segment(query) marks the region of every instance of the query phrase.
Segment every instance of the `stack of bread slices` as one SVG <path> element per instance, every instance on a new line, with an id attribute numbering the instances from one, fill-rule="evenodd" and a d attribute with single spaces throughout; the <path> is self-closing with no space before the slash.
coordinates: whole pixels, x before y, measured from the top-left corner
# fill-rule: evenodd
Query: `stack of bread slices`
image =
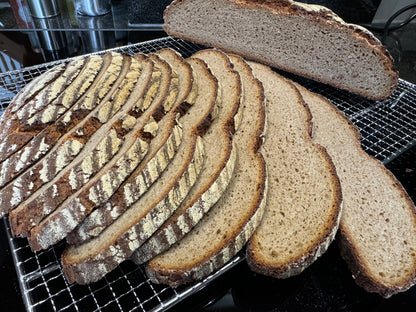
<path id="1" fill-rule="evenodd" d="M 33 251 L 45 249 L 66 238 L 68 245 L 62 256 L 63 273 L 69 282 L 88 284 L 99 280 L 127 259 L 145 265 L 147 275 L 154 283 L 166 283 L 174 286 L 202 279 L 222 266 L 246 245 L 248 264 L 254 271 L 279 278 L 286 278 L 300 273 L 325 252 L 338 233 L 341 253 L 348 263 L 357 282 L 366 289 L 386 297 L 408 289 L 416 282 L 416 209 L 403 187 L 384 166 L 361 150 L 358 131 L 339 110 L 325 99 L 280 76 L 268 66 L 246 60 L 235 54 L 212 49 L 202 50 L 186 59 L 172 49 L 164 49 L 152 54 L 122 55 L 115 52 L 76 59 L 52 69 L 35 79 L 19 92 L 1 117 L 0 168 L 0 215 L 8 215 L 13 236 L 27 237 Z"/>

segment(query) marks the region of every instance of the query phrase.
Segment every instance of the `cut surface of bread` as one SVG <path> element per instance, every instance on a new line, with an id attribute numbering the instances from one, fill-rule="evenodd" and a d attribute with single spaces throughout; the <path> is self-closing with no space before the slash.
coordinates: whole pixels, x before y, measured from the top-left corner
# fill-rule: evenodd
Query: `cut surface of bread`
<path id="1" fill-rule="evenodd" d="M 334 106 L 327 100 L 298 86 L 312 113 L 313 129 L 313 140 L 326 148 L 336 166 L 343 193 L 343 210 L 340 226 L 339 242 L 341 247 L 341 252 L 351 270 L 356 283 L 369 292 L 375 292 L 386 298 L 400 292 L 405 291 L 415 284 L 416 280 L 416 209 L 406 192 L 390 171 L 385 168 L 383 164 L 363 151 L 360 144 L 360 134 L 353 124 Z"/>
<path id="2" fill-rule="evenodd" d="M 226 189 L 233 173 L 235 162 L 236 152 L 232 145 L 232 138 L 231 133 L 235 133 L 234 124 L 234 118 L 239 106 L 241 91 L 241 85 L 238 73 L 232 70 L 231 65 L 226 55 L 216 50 L 203 50 L 191 56 L 194 58 L 198 58 L 206 62 L 211 71 L 217 79 L 219 88 L 217 98 L 215 117 L 210 127 L 203 137 L 205 149 L 204 160 L 204 165 L 196 182 L 183 202 L 171 217 L 132 255 L 132 260 L 138 264 L 146 262 L 157 254 L 167 249 L 194 227 L 203 216 L 218 200 Z"/>
<path id="3" fill-rule="evenodd" d="M 265 117 L 264 112 L 264 99 L 261 85 L 252 75 L 250 79 L 242 79 L 243 89 L 247 91 L 243 101 L 241 123 L 233 138 L 234 145 L 237 150 L 236 162 L 232 178 L 227 189 L 219 200 L 204 216 L 192 230 L 168 250 L 150 260 L 146 265 L 146 272 L 151 281 L 158 283 L 165 283 L 175 286 L 185 283 L 200 280 L 223 265 L 242 248 L 260 222 L 263 212 L 266 195 L 266 167 L 262 156 L 258 151 L 261 141 L 260 137 L 263 131 Z M 235 69 L 243 75 L 251 75 L 249 68 L 239 59 L 232 59 Z"/>
<path id="4" fill-rule="evenodd" d="M 191 68 L 182 58 L 178 53 L 168 49 L 157 51 L 157 55 L 169 63 L 172 68 L 172 79 L 169 93 L 162 104 L 167 113 L 158 123 L 157 135 L 153 138 L 149 146 L 149 150 L 145 158 L 117 191 L 110 201 L 104 203 L 90 214 L 76 229 L 67 236 L 67 242 L 71 244 L 79 244 L 96 236 L 124 212 L 129 205 L 115 204 L 120 196 L 127 195 L 133 193 L 138 198 L 148 189 L 144 186 L 149 186 L 158 178 L 174 156 L 182 140 L 182 131 L 180 126 L 176 124 L 176 119 L 178 114 L 182 115 L 186 113 L 187 105 L 184 103 L 192 87 L 192 72 Z M 138 179 L 143 179 L 143 181 L 137 184 L 132 181 Z"/>
<path id="5" fill-rule="evenodd" d="M 262 222 L 250 240 L 247 249 L 247 261 L 251 269 L 259 273 L 280 278 L 285 278 L 298 274 L 324 253 L 335 237 L 341 215 L 341 204 L 342 198 L 340 185 L 331 159 L 322 147 L 313 143 L 310 134 L 310 114 L 296 88 L 289 82 L 264 65 L 249 62 L 254 74 L 262 83 L 264 87 L 266 100 L 266 131 L 261 151 L 266 161 L 268 172 L 269 189 L 266 207 Z"/>
<path id="6" fill-rule="evenodd" d="M 367 30 L 356 25 L 346 23 L 327 8 L 286 0 L 265 1 L 258 0 L 175 0 L 164 12 L 164 29 L 170 35 L 236 53 L 250 59 L 260 62 L 337 87 L 350 91 L 371 99 L 383 99 L 389 96 L 397 86 L 398 75 L 394 68 L 393 61 L 386 48 L 382 46 L 378 39 Z"/>
<path id="7" fill-rule="evenodd" d="M 64 251 L 62 258 L 63 271 L 68 281 L 83 284 L 99 280 L 123 261 L 129 259 L 134 250 L 138 248 L 142 243 L 156 231 L 177 208 L 195 182 L 203 165 L 204 157 L 204 146 L 200 135 L 204 133 L 210 125 L 212 110 L 215 102 L 217 91 L 217 82 L 203 63 L 189 60 L 194 74 L 194 82 L 193 89 L 197 88 L 197 95 L 194 102 L 185 115 L 181 117 L 179 122 L 182 126 L 183 136 L 179 149 L 172 160 L 154 184 L 135 202 L 131 204 L 130 208 L 96 237 L 85 243 L 77 246 L 71 246 Z"/>

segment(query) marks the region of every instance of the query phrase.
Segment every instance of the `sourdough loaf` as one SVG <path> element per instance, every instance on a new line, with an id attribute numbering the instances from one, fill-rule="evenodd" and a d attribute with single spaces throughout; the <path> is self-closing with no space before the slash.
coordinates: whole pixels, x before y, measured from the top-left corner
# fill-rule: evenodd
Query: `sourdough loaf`
<path id="1" fill-rule="evenodd" d="M 392 174 L 377 160 L 371 157 L 362 150 L 360 143 L 360 135 L 358 131 L 339 110 L 328 101 L 319 95 L 313 94 L 302 87 L 298 86 L 312 113 L 313 129 L 313 140 L 326 148 L 336 166 L 343 193 L 343 211 L 340 224 L 339 239 L 342 255 L 349 265 L 356 283 L 369 292 L 375 292 L 386 298 L 406 290 L 415 284 L 416 280 L 416 210 L 414 205 L 404 189 Z"/>
<path id="2" fill-rule="evenodd" d="M 65 131 L 57 131 L 53 125 L 47 126 L 54 123 L 58 117 L 64 113 L 76 103 L 78 99 L 84 95 L 103 66 L 105 59 L 107 64 L 111 55 L 108 55 L 104 58 L 99 56 L 88 58 L 79 74 L 56 99 L 52 101 L 44 108 L 28 119 L 17 119 L 15 126 L 19 128 L 8 136 L 5 141 L 10 142 L 11 138 L 24 137 L 25 140 L 14 141 L 15 146 L 22 144 L 21 148 L 15 148 L 16 152 L 8 157 L 7 161 L 3 163 L 1 169 L 3 173 L 1 186 L 10 181 L 21 172 L 43 156 L 48 149 L 48 146 L 53 146 L 53 142 Z M 16 113 L 17 117 L 21 113 L 29 109 L 30 105 L 26 105 L 20 111 Z M 38 147 L 42 145 L 43 150 L 40 152 Z M 101 73 L 105 72 L 104 68 Z"/>
<path id="3" fill-rule="evenodd" d="M 268 64 L 275 67 L 350 91 L 371 99 L 383 99 L 389 96 L 397 85 L 398 75 L 394 68 L 393 61 L 386 48 L 382 46 L 378 39 L 367 30 L 359 26 L 346 23 L 327 8 L 286 0 L 175 0 L 164 12 L 164 29 L 170 35 L 239 54 L 247 58 Z"/>
<path id="4" fill-rule="evenodd" d="M 195 182 L 203 164 L 203 142 L 200 135 L 206 131 L 211 118 L 211 114 L 217 91 L 217 84 L 215 80 L 203 64 L 190 60 L 194 75 L 194 86 L 197 90 L 198 94 L 193 104 L 188 111 L 180 120 L 183 132 L 182 142 L 177 153 L 159 178 L 142 197 L 130 206 L 130 208 L 95 238 L 83 244 L 76 246 L 71 246 L 64 251 L 62 258 L 63 271 L 68 281 L 83 284 L 97 281 L 123 261 L 129 258 L 134 250 L 156 231 L 159 226 L 173 213 Z"/>
<path id="5" fill-rule="evenodd" d="M 322 147 L 313 143 L 310 134 L 311 125 L 310 120 L 310 113 L 297 89 L 288 81 L 278 75 L 268 67 L 257 63 L 249 63 L 255 76 L 263 83 L 267 103 L 266 108 L 267 129 L 261 151 L 264 156 L 268 168 L 269 188 L 265 213 L 261 224 L 251 238 L 247 247 L 247 261 L 251 269 L 259 273 L 280 278 L 286 278 L 300 273 L 327 250 L 328 246 L 333 240 L 337 231 L 341 214 L 341 204 L 342 198 L 340 184 L 330 157 Z"/>
<path id="6" fill-rule="evenodd" d="M 49 125 L 36 135 L 32 140 L 16 153 L 11 156 L 7 161 L 7 166 L 3 177 L 15 178 L 3 187 L 0 191 L 0 200 L 2 209 L 2 213 L 6 213 L 14 208 L 24 200 L 44 183 L 48 181 L 49 177 L 53 176 L 63 168 L 80 150 L 82 146 L 82 140 L 67 140 L 69 131 L 76 125 L 83 122 L 88 123 L 83 119 L 89 114 L 93 114 L 94 110 L 99 108 L 104 97 L 116 89 L 111 87 L 119 76 L 119 81 L 123 80 L 124 75 L 120 72 L 123 66 L 123 57 L 119 54 L 110 54 L 104 57 L 104 67 L 103 69 L 89 90 L 62 116 L 52 124 Z M 89 117 L 88 124 L 95 123 L 95 120 Z M 58 153 L 60 149 L 61 158 L 58 158 Z"/>
<path id="7" fill-rule="evenodd" d="M 262 86 L 252 75 L 249 68 L 240 58 L 232 57 L 234 69 L 246 78 L 242 80 L 244 93 L 241 123 L 233 138 L 237 152 L 237 156 L 233 176 L 227 189 L 219 200 L 204 216 L 192 230 L 168 250 L 149 261 L 146 266 L 146 272 L 151 281 L 158 283 L 167 283 L 175 286 L 183 283 L 200 280 L 223 265 L 242 248 L 260 222 L 263 213 L 266 194 L 266 168 L 262 155 L 258 152 L 264 125 L 264 100 Z"/>
<path id="8" fill-rule="evenodd" d="M 164 108 L 168 113 L 159 121 L 159 127 L 157 135 L 152 139 L 147 156 L 131 174 L 112 197 L 111 201 L 104 203 L 90 214 L 76 229 L 67 236 L 67 242 L 71 244 L 79 244 L 92 238 L 99 235 L 103 229 L 110 224 L 123 213 L 128 207 L 128 205 L 116 204 L 124 201 L 117 199 L 125 197 L 138 199 L 162 173 L 175 154 L 182 139 L 182 131 L 180 126 L 176 122 L 177 114 L 184 115 L 189 106 L 185 101 L 190 93 L 192 85 L 192 70 L 188 63 L 186 63 L 178 53 L 170 49 L 164 49 L 155 53 L 161 58 L 168 62 L 172 68 L 172 80 L 171 89 L 163 104 Z"/>
<path id="9" fill-rule="evenodd" d="M 239 75 L 233 70 L 227 56 L 217 50 L 203 50 L 191 56 L 194 58 L 198 58 L 204 61 L 217 79 L 219 88 L 217 97 L 215 117 L 210 127 L 203 137 L 205 149 L 204 164 L 198 179 L 180 206 L 170 218 L 132 255 L 132 260 L 138 264 L 143 263 L 167 249 L 192 229 L 203 216 L 219 199 L 227 187 L 234 169 L 236 152 L 232 145 L 232 138 L 230 134 L 235 132 L 234 125 L 234 119 L 239 106 L 241 91 L 241 84 Z"/>
<path id="10" fill-rule="evenodd" d="M 171 70 L 167 63 L 157 59 L 153 60 L 155 69 L 154 76 L 156 80 L 146 88 L 147 79 L 138 81 L 137 87 L 131 92 L 131 86 L 119 89 L 122 96 L 116 100 L 120 105 L 120 109 L 107 121 L 95 131 L 80 154 L 59 174 L 41 190 L 42 193 L 36 196 L 26 204 L 33 207 L 41 205 L 48 205 L 49 210 L 53 212 L 30 230 L 29 243 L 33 250 L 44 249 L 64 238 L 89 214 L 94 207 L 94 202 L 98 203 L 103 200 L 102 196 L 110 196 L 117 183 L 121 183 L 141 161 L 147 153 L 149 140 L 157 130 L 157 122 L 163 113 L 162 102 L 168 92 L 171 82 Z M 114 170 L 121 180 L 116 179 L 105 185 L 106 191 L 98 194 L 100 186 L 107 181 Z M 132 74 L 141 76 L 136 69 L 131 69 Z M 55 194 L 54 199 L 48 198 L 51 194 Z M 117 168 L 118 164 L 125 168 Z M 106 194 L 107 188 L 110 194 Z M 146 138 L 145 132 L 149 133 Z M 157 90 L 154 86 L 158 86 Z"/>
<path id="11" fill-rule="evenodd" d="M 86 179 L 99 169 L 110 157 L 116 153 L 121 143 L 115 127 L 111 128 L 114 123 L 116 127 L 118 118 L 113 115 L 124 105 L 125 98 L 130 92 L 130 88 L 137 82 L 137 96 L 144 92 L 148 83 L 152 66 L 143 58 L 137 61 L 126 57 L 122 71 L 109 91 L 97 91 L 107 95 L 100 103 L 92 105 L 90 113 L 74 127 L 63 136 L 46 156 L 37 164 L 23 174 L 10 185 L 13 186 L 26 181 L 26 185 L 21 187 L 13 193 L 15 204 L 19 204 L 18 199 L 20 199 L 20 205 L 10 213 L 9 218 L 13 234 L 26 236 L 31 227 L 36 225 L 55 208 L 68 194 L 71 190 L 77 187 L 78 179 Z M 76 168 L 86 172 L 77 176 L 72 169 Z M 127 78 L 127 74 L 130 70 L 134 70 L 136 74 Z M 142 65 L 145 69 L 142 76 L 139 69 Z M 96 151 L 91 153 L 92 148 Z"/>

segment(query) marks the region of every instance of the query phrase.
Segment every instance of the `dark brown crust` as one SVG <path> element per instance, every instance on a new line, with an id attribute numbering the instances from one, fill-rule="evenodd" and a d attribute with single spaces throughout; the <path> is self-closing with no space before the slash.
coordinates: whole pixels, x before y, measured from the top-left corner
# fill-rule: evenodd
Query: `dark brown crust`
<path id="1" fill-rule="evenodd" d="M 283 78 L 297 94 L 298 100 L 304 108 L 307 115 L 305 122 L 306 131 L 309 137 L 305 137 L 314 146 L 324 159 L 324 163 L 329 171 L 334 189 L 334 200 L 332 204 L 332 215 L 326 227 L 326 233 L 307 250 L 296 259 L 283 265 L 279 265 L 275 266 L 264 262 L 256 253 L 253 239 L 249 241 L 247 249 L 247 262 L 251 270 L 264 275 L 272 276 L 278 278 L 284 278 L 296 275 L 300 273 L 310 265 L 320 256 L 325 252 L 329 245 L 334 239 L 339 225 L 341 213 L 342 196 L 341 185 L 332 160 L 325 148 L 312 142 L 312 114 L 307 104 L 304 100 L 300 92 L 290 80 Z"/>
<path id="2" fill-rule="evenodd" d="M 276 15 L 282 14 L 291 15 L 301 15 L 314 21 L 314 22 L 344 30 L 352 36 L 366 43 L 374 52 L 378 57 L 391 78 L 391 87 L 382 94 L 374 95 L 367 94 L 363 91 L 353 90 L 342 85 L 333 83 L 333 81 L 320 79 L 306 73 L 302 73 L 291 68 L 286 68 L 275 62 L 271 62 L 258 56 L 253 56 L 240 51 L 229 49 L 223 46 L 217 47 L 229 53 L 237 53 L 246 58 L 272 66 L 302 76 L 327 84 L 334 86 L 373 100 L 382 100 L 390 96 L 397 87 L 398 83 L 398 73 L 395 69 L 394 62 L 388 51 L 375 37 L 352 24 L 342 24 L 334 18 L 335 14 L 328 10 L 310 12 L 290 1 L 286 0 L 228 0 L 228 2 L 249 8 L 266 11 Z M 188 36 L 184 33 L 169 29 L 169 25 L 165 23 L 163 27 L 166 33 L 172 36 L 176 36 L 184 39 L 192 41 L 208 46 L 212 46 L 212 43 L 199 38 Z M 170 11 L 176 7 L 180 8 L 181 2 L 186 2 L 186 0 L 176 0 L 164 11 L 164 17 L 165 21 L 169 18 Z"/>

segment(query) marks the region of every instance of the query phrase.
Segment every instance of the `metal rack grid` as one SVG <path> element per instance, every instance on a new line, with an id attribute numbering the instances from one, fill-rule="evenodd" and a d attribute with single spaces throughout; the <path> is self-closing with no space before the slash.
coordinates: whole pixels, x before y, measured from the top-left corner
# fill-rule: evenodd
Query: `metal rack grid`
<path id="1" fill-rule="evenodd" d="M 26 240 L 11 237 L 8 222 L 4 219 L 8 232 L 9 241 L 26 307 L 30 311 L 160 311 L 172 306 L 208 285 L 219 276 L 245 259 L 243 253 L 238 254 L 224 267 L 201 282 L 195 284 L 182 286 L 175 289 L 168 286 L 152 284 L 147 278 L 142 267 L 126 261 L 98 282 L 90 285 L 69 285 L 63 276 L 59 258 L 66 244 L 61 243 L 47 250 L 35 253 L 31 251 Z M 282 73 L 311 90 L 327 97 L 346 114 L 362 133 L 362 146 L 369 154 L 386 163 L 393 159 L 416 143 L 416 86 L 403 80 L 399 80 L 399 86 L 392 96 L 384 101 L 370 101 L 343 91 L 305 79 Z M 7 73 L 0 75 L 0 110 L 4 109 L 16 93 L 32 79 L 58 63 L 54 62 Z M 165 38 L 119 48 L 113 50 L 128 54 L 141 53 L 150 53 L 162 48 L 170 47 L 182 53 L 185 58 L 203 47 L 181 40 L 170 38 Z"/>

